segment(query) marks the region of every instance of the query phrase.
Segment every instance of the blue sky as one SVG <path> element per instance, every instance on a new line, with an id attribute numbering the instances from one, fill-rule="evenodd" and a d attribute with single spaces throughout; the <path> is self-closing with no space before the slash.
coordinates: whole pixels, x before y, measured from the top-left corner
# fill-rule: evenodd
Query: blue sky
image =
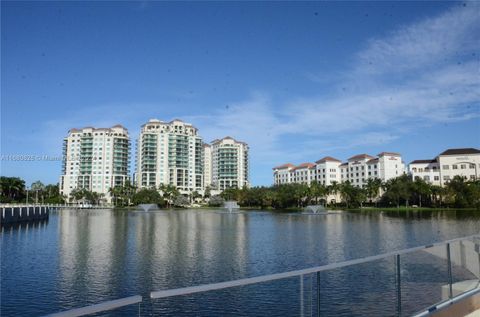
<path id="1" fill-rule="evenodd" d="M 137 137 L 141 125 L 151 118 L 166 120 L 180 118 L 197 126 L 205 142 L 228 135 L 249 143 L 251 150 L 251 180 L 254 186 L 272 184 L 271 167 L 286 162 L 298 163 L 317 160 L 326 155 L 344 159 L 358 153 L 401 152 L 406 162 L 416 159 L 431 158 L 449 147 L 480 147 L 480 6 L 478 2 L 216 2 L 1 2 L 1 155 L 61 155 L 62 140 L 72 127 L 125 125 L 133 138 Z M 60 174 L 61 163 L 57 161 L 11 161 L 1 160 L 1 175 L 21 176 L 29 183 L 39 179 L 46 183 L 56 183 Z"/>

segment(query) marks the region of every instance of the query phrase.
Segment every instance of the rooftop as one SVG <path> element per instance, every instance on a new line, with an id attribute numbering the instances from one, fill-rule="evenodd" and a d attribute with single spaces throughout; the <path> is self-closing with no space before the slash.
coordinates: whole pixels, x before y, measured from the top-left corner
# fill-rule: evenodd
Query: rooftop
<path id="1" fill-rule="evenodd" d="M 438 161 L 435 159 L 427 159 L 423 160 L 415 160 L 409 163 L 412 164 L 424 164 L 435 163 Z"/>
<path id="2" fill-rule="evenodd" d="M 379 157 L 386 156 L 386 155 L 391 156 L 400 156 L 402 155 L 396 152 L 382 152 L 376 155 Z"/>
<path id="3" fill-rule="evenodd" d="M 342 163 L 340 162 L 342 161 L 335 158 L 328 156 L 327 156 L 315 162 L 318 164 L 319 163 L 327 162 L 326 161 L 338 162 Z"/>
<path id="4" fill-rule="evenodd" d="M 348 161 L 353 160 L 370 159 L 374 159 L 374 157 L 367 154 L 359 154 L 354 156 L 353 156 L 348 159 Z"/>
<path id="5" fill-rule="evenodd" d="M 281 169 L 292 168 L 296 166 L 290 163 L 288 163 L 272 168 L 275 169 Z"/>
<path id="6" fill-rule="evenodd" d="M 211 142 L 212 144 L 217 143 L 219 143 L 224 140 L 232 140 L 236 143 L 247 145 L 249 145 L 246 142 L 240 141 L 237 140 L 232 137 L 228 136 L 225 137 L 221 139 L 216 139 Z"/>
<path id="7" fill-rule="evenodd" d="M 310 168 L 314 166 L 315 166 L 315 164 L 307 162 L 305 163 L 303 163 L 299 165 L 294 168 L 295 170 L 305 168 Z"/>
<path id="8" fill-rule="evenodd" d="M 445 151 L 439 154 L 439 156 L 446 155 L 453 155 L 472 154 L 480 154 L 480 150 L 479 149 L 471 148 L 459 148 L 455 149 L 448 149 Z"/>
<path id="9" fill-rule="evenodd" d="M 83 132 L 83 130 L 91 129 L 93 131 L 91 132 L 100 131 L 110 131 L 115 128 L 118 128 L 128 131 L 125 127 L 119 124 L 115 125 L 110 128 L 97 128 L 89 126 L 81 128 L 72 128 L 68 130 L 68 133 L 81 132 Z"/>

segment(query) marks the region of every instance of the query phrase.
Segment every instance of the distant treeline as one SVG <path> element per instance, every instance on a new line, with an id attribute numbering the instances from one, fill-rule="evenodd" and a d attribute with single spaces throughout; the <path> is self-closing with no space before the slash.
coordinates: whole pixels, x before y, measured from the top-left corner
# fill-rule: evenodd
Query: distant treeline
<path id="1" fill-rule="evenodd" d="M 53 204 L 63 203 L 66 199 L 60 193 L 58 184 L 53 184 L 45 185 L 39 181 L 32 183 L 29 190 L 27 190 L 25 182 L 23 179 L 16 177 L 5 177 L 3 175 L 0 179 L 0 203 L 26 203 L 28 198 L 28 203 L 36 203 L 34 202 Z"/>
<path id="2" fill-rule="evenodd" d="M 403 175 L 396 178 L 391 179 L 384 183 L 379 179 L 368 179 L 366 185 L 362 188 L 354 186 L 349 182 L 337 183 L 327 186 L 314 181 L 310 185 L 302 184 L 286 184 L 267 187 L 257 187 L 225 190 L 221 195 L 225 200 L 236 200 L 242 207 L 252 207 L 282 209 L 291 208 L 300 208 L 312 204 L 322 204 L 350 208 L 360 207 L 365 205 L 383 207 L 401 206 L 438 207 L 475 208 L 480 209 L 480 181 L 468 181 L 459 176 L 455 177 L 444 187 L 429 184 L 421 179 L 412 180 L 409 176 Z"/>
<path id="3" fill-rule="evenodd" d="M 380 179 L 368 179 L 363 188 L 353 186 L 350 182 L 336 183 L 326 186 L 314 181 L 310 185 L 302 184 L 286 184 L 267 187 L 257 187 L 237 189 L 227 189 L 218 196 L 211 196 L 209 187 L 202 195 L 195 191 L 187 195 L 182 195 L 173 185 L 161 185 L 157 188 L 148 188 L 138 189 L 131 183 L 121 186 L 110 188 L 109 192 L 115 206 L 129 206 L 144 203 L 154 203 L 162 207 L 182 207 L 187 206 L 194 202 L 214 206 L 221 206 L 225 200 L 236 200 L 240 206 L 265 209 L 279 209 L 300 208 L 312 204 L 322 204 L 331 206 L 351 208 L 366 206 L 393 207 L 416 205 L 420 207 L 433 207 L 480 208 L 480 180 L 469 181 L 457 175 L 443 187 L 430 184 L 421 179 L 412 180 L 406 174 L 383 183 Z M 57 203 L 70 202 L 83 202 L 98 204 L 104 200 L 104 195 L 84 189 L 73 189 L 69 200 L 60 194 L 58 185 L 45 185 L 38 181 L 33 183 L 28 191 L 29 202 Z M 16 177 L 0 177 L 0 199 L 1 203 L 18 202 L 26 202 L 27 194 L 24 180 Z"/>

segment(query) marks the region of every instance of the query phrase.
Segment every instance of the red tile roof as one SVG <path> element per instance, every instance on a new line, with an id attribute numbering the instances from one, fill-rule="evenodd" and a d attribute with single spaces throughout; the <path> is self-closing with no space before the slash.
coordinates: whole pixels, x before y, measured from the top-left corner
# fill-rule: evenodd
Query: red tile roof
<path id="1" fill-rule="evenodd" d="M 327 161 L 340 162 L 341 164 L 341 161 L 335 158 L 328 156 L 327 156 L 315 162 L 318 164 L 318 163 L 322 163 Z"/>
<path id="2" fill-rule="evenodd" d="M 367 154 L 359 154 L 354 156 L 353 156 L 348 159 L 349 161 L 352 160 L 369 159 L 373 159 L 374 157 Z"/>
<path id="3" fill-rule="evenodd" d="M 372 164 L 380 162 L 379 161 L 379 159 L 377 158 L 373 158 L 375 159 L 369 159 L 371 160 L 367 161 L 367 164 Z"/>
<path id="4" fill-rule="evenodd" d="M 303 163 L 299 165 L 294 168 L 294 170 L 305 168 L 310 168 L 316 165 L 312 163 Z"/>
<path id="5" fill-rule="evenodd" d="M 273 168 L 274 169 L 283 169 L 287 168 L 291 167 L 289 168 L 293 168 L 296 166 L 290 163 L 287 163 Z"/>

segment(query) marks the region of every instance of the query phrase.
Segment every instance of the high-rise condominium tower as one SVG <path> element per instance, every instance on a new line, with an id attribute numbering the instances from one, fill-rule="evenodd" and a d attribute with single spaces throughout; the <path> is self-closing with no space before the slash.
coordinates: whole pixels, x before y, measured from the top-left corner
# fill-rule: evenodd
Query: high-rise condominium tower
<path id="1" fill-rule="evenodd" d="M 149 188 L 154 187 L 158 189 L 161 184 L 169 185 L 173 185 L 182 193 L 188 193 L 195 190 L 199 191 L 204 189 L 203 172 L 203 163 L 204 159 L 202 138 L 198 135 L 198 130 L 192 125 L 179 120 L 175 120 L 168 122 L 153 119 L 142 126 L 140 135 L 137 144 L 137 156 L 136 181 L 138 188 Z"/>
<path id="2" fill-rule="evenodd" d="M 221 190 L 229 188 L 241 188 L 244 186 L 249 186 L 249 172 L 248 174 L 249 162 L 248 155 L 249 149 L 246 143 L 237 141 L 229 136 L 222 139 L 213 141 L 211 146 L 212 158 L 212 184 L 214 188 Z"/>
<path id="3" fill-rule="evenodd" d="M 211 145 L 204 143 L 203 147 L 204 153 L 203 167 L 204 171 L 204 187 L 208 187 L 206 186 L 212 187 L 212 149 Z"/>
<path id="4" fill-rule="evenodd" d="M 60 178 L 60 192 L 68 197 L 74 189 L 84 189 L 103 194 L 107 201 L 112 201 L 108 190 L 112 187 L 125 185 L 129 178 L 130 141 L 127 129 L 120 125 L 116 125 L 111 128 L 98 128 L 88 127 L 81 129 L 72 129 L 68 132 L 68 136 L 64 139 L 63 148 L 63 155 L 62 174 Z"/>

